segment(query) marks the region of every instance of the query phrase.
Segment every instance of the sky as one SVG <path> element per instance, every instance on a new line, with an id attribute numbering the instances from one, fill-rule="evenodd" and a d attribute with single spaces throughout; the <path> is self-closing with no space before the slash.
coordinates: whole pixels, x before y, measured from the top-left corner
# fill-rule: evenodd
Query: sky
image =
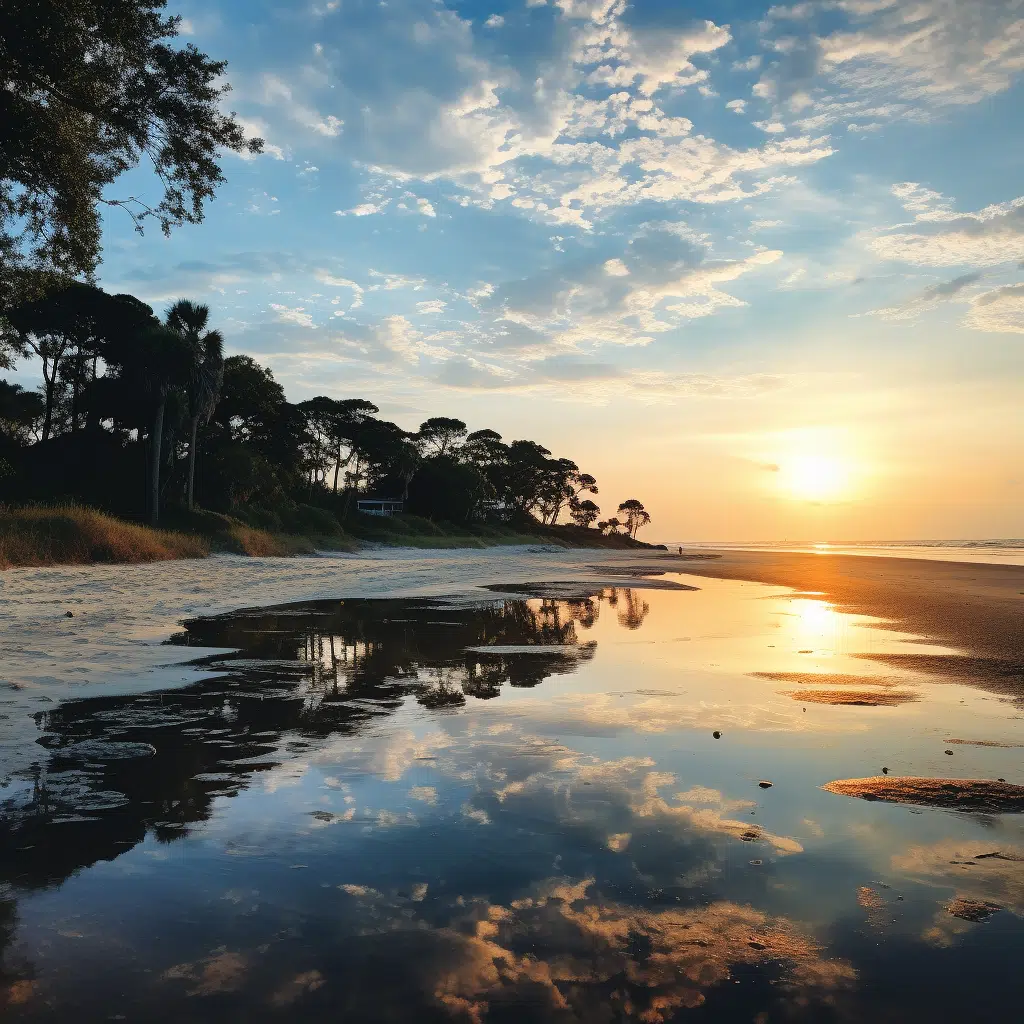
<path id="1" fill-rule="evenodd" d="M 227 179 L 201 225 L 139 237 L 116 208 L 106 215 L 101 285 L 138 295 L 159 309 L 180 296 L 209 303 L 232 352 L 246 352 L 270 366 L 293 402 L 318 394 L 367 398 L 407 430 L 439 413 L 542 444 L 598 478 L 605 517 L 625 498 L 639 497 L 653 517 L 649 540 L 834 540 L 1024 536 L 1024 0 L 811 0 L 784 7 L 740 0 L 496 0 L 458 3 L 436 0 L 170 1 L 186 39 L 229 65 L 227 105 L 266 146 L 262 156 L 224 156 Z M 143 168 L 119 180 L 110 196 L 157 197 L 156 179 Z"/>

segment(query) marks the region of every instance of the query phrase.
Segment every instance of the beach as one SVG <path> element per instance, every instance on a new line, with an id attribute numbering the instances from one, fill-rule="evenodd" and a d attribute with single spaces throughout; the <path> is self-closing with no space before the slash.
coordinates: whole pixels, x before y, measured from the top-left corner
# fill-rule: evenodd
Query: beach
<path id="1" fill-rule="evenodd" d="M 1022 569 L 923 561 L 736 551 L 678 555 L 523 548 L 462 551 L 383 550 L 284 560 L 225 556 L 139 566 L 20 569 L 0 575 L 1 717 L 0 1000 L 15 1019 L 221 1019 L 322 1021 L 341 1005 L 359 1021 L 593 1021 L 613 998 L 625 1020 L 667 1023 L 696 1008 L 723 1020 L 993 1020 L 1022 997 L 1014 962 L 1024 948 L 1024 732 L 1015 638 Z"/>
<path id="2" fill-rule="evenodd" d="M 1024 567 L 861 555 L 729 550 L 718 549 L 716 558 L 695 560 L 654 558 L 694 575 L 757 582 L 817 594 L 840 610 L 883 620 L 892 627 L 957 649 L 958 655 L 934 660 L 932 667 L 967 681 L 980 677 L 992 685 L 1002 684 L 1016 696 L 1024 696 Z"/>

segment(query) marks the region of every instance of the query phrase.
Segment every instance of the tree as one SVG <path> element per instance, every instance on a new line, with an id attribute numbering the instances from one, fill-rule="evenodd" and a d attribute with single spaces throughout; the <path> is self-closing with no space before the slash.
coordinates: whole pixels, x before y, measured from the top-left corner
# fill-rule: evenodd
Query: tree
<path id="1" fill-rule="evenodd" d="M 0 103 L 0 293 L 12 289 L 19 269 L 49 269 L 66 275 L 91 274 L 99 260 L 101 203 L 126 209 L 140 232 L 145 219 L 155 218 L 162 230 L 202 220 L 205 203 L 223 180 L 218 150 L 260 152 L 263 140 L 247 140 L 234 114 L 221 113 L 226 62 L 213 60 L 192 45 L 170 45 L 178 33 L 180 18 L 163 16 L 164 0 L 0 0 L 0 64 L 3 80 Z M 162 185 L 163 196 L 154 208 L 135 198 L 104 198 L 104 189 L 146 156 Z"/>
<path id="2" fill-rule="evenodd" d="M 619 530 L 624 525 L 616 517 L 612 517 L 605 524 L 608 531 L 609 535 L 617 535 Z"/>
<path id="3" fill-rule="evenodd" d="M 379 411 L 378 407 L 371 402 L 363 399 L 346 399 L 335 403 L 336 407 L 336 414 L 332 424 L 331 439 L 336 448 L 336 458 L 333 485 L 333 492 L 337 494 L 341 469 L 346 469 L 354 458 L 357 464 L 356 474 L 358 478 L 358 464 L 361 448 L 361 438 L 366 431 L 367 425 Z M 348 454 L 344 455 L 344 448 L 348 448 Z"/>
<path id="4" fill-rule="evenodd" d="M 467 426 L 463 421 L 448 417 L 434 417 L 427 420 L 420 425 L 418 436 L 421 449 L 426 457 L 449 455 L 467 437 Z"/>
<path id="5" fill-rule="evenodd" d="M 0 436 L 20 444 L 28 443 L 31 439 L 42 419 L 44 411 L 43 397 L 34 391 L 25 391 L 21 386 L 0 380 Z"/>
<path id="6" fill-rule="evenodd" d="M 651 523 L 651 517 L 646 511 L 642 503 L 636 499 L 630 499 L 619 505 L 617 512 L 626 514 L 625 525 L 628 533 L 634 540 L 638 529 Z"/>
<path id="7" fill-rule="evenodd" d="M 179 332 L 165 323 L 147 328 L 140 337 L 136 355 L 146 390 L 152 402 L 153 415 L 149 438 L 149 487 L 148 504 L 150 524 L 155 527 L 159 523 L 160 505 L 160 473 L 162 464 L 164 423 L 169 394 L 172 388 L 188 386 L 193 362 L 190 344 Z"/>
<path id="8" fill-rule="evenodd" d="M 600 512 L 600 508 L 590 499 L 585 499 L 581 501 L 574 498 L 570 505 L 570 516 L 576 525 L 583 528 L 589 528 L 599 516 Z"/>
<path id="9" fill-rule="evenodd" d="M 104 322 L 113 298 L 94 286 L 77 282 L 51 282 L 51 290 L 44 296 L 7 309 L 5 313 L 5 330 L 13 346 L 23 355 L 33 355 L 42 363 L 44 407 L 41 440 L 46 441 L 51 436 L 55 403 L 66 360 L 71 359 L 77 364 L 72 376 L 73 400 L 71 408 L 71 429 L 77 428 L 78 398 L 82 383 L 82 359 L 96 356 L 104 331 Z"/>
<path id="10" fill-rule="evenodd" d="M 194 486 L 198 428 L 208 423 L 219 400 L 224 374 L 223 338 L 219 330 L 206 330 L 210 314 L 208 305 L 194 303 L 189 300 L 178 300 L 167 312 L 167 325 L 178 333 L 187 344 L 190 360 L 187 393 L 189 436 L 186 501 L 189 510 L 194 509 Z"/>

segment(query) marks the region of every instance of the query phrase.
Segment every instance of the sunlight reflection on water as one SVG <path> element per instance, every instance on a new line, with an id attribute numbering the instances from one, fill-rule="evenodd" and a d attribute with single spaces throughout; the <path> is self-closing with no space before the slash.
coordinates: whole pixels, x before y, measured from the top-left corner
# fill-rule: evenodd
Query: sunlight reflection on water
<path id="1" fill-rule="evenodd" d="M 179 642 L 238 651 L 205 658 L 201 680 L 179 689 L 69 701 L 36 717 L 37 768 L 3 790 L 0 984 L 12 1019 L 298 1019 L 485 1021 L 668 1021 L 703 1012 L 720 1021 L 994 1019 L 1019 996 L 1020 984 L 1005 964 L 1024 950 L 1024 833 L 1017 815 L 960 813 L 860 801 L 820 790 L 827 781 L 876 775 L 1021 779 L 1019 749 L 952 741 L 1024 742 L 1019 711 L 1000 697 L 862 657 L 911 650 L 950 653 L 841 612 L 816 596 L 730 581 L 700 580 L 700 592 L 597 587 L 570 599 L 498 600 L 472 606 L 422 600 L 322 602 L 190 622 Z M 977 982 L 968 992 L 946 966 L 952 956 Z M 865 703 L 871 695 L 895 693 L 913 698 Z"/>

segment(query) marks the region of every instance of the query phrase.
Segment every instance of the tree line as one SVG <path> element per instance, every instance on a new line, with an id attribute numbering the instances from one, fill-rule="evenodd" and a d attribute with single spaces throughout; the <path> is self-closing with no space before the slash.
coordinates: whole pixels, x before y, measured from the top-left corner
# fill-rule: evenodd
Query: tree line
<path id="1" fill-rule="evenodd" d="M 505 440 L 493 429 L 470 430 L 460 419 L 436 415 L 411 432 L 382 417 L 369 399 L 319 396 L 291 404 L 270 370 L 246 355 L 225 356 L 223 334 L 213 327 L 207 305 L 179 299 L 160 316 L 138 298 L 66 280 L 43 295 L 8 308 L 0 319 L 0 361 L 33 358 L 43 377 L 36 392 L 0 381 L 0 488 L 15 498 L 72 498 L 159 523 L 163 509 L 194 510 L 197 505 L 272 527 L 288 527 L 303 509 L 322 509 L 341 522 L 355 513 L 361 496 L 403 501 L 408 512 L 451 523 L 498 522 L 552 526 L 562 523 L 634 536 L 651 519 L 638 499 L 621 502 L 614 516 L 601 520 L 596 478 L 534 440 Z"/>

